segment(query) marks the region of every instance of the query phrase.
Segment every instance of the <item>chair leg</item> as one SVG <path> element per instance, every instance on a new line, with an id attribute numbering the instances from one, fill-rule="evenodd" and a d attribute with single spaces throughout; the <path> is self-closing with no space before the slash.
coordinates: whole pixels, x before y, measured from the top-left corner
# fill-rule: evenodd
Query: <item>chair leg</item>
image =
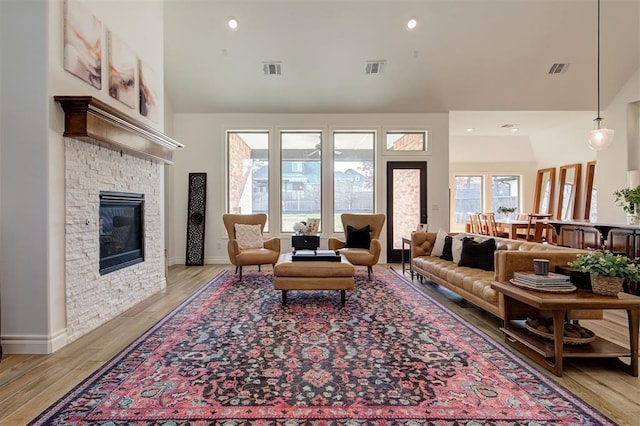
<path id="1" fill-rule="evenodd" d="M 235 273 L 236 274 L 238 274 L 238 268 L 239 268 L 236 264 Z"/>
<path id="2" fill-rule="evenodd" d="M 372 266 L 367 266 L 368 276 L 368 280 L 371 281 L 371 276 L 373 272 L 373 270 Z"/>
<path id="3" fill-rule="evenodd" d="M 241 281 L 242 279 L 242 266 L 239 266 L 238 269 L 239 274 L 238 281 Z"/>
<path id="4" fill-rule="evenodd" d="M 261 265 L 258 265 L 258 270 L 260 273 L 261 269 Z"/>

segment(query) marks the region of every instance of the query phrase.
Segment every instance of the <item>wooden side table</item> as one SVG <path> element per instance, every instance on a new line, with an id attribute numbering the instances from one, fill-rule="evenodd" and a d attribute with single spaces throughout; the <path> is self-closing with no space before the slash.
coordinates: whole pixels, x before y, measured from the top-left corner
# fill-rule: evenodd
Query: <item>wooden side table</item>
<path id="1" fill-rule="evenodd" d="M 504 324 L 501 329 L 505 335 L 505 342 L 520 351 L 548 369 L 558 376 L 562 375 L 563 359 L 573 357 L 630 357 L 630 364 L 622 363 L 625 370 L 634 377 L 638 377 L 638 345 L 640 322 L 640 297 L 630 295 L 614 296 L 599 295 L 587 290 L 579 289 L 573 293 L 560 294 L 531 291 L 519 288 L 507 282 L 493 282 L 491 287 L 504 295 Z M 629 328 L 629 349 L 622 347 L 599 336 L 590 344 L 566 346 L 563 344 L 564 324 L 567 311 L 575 309 L 585 310 L 592 309 L 622 309 L 627 311 Z M 546 341 L 521 327 L 517 327 L 512 321 L 520 318 L 515 318 L 515 313 L 519 311 L 519 305 L 525 305 L 540 311 L 552 311 L 554 341 Z"/>

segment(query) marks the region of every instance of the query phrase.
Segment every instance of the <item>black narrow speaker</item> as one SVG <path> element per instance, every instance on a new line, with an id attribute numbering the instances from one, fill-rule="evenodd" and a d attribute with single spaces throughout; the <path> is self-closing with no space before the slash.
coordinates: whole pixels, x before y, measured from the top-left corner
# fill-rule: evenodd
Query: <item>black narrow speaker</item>
<path id="1" fill-rule="evenodd" d="M 204 245 L 206 198 L 206 173 L 189 173 L 188 219 L 187 227 L 186 250 L 186 255 L 185 266 L 202 266 L 204 263 Z"/>

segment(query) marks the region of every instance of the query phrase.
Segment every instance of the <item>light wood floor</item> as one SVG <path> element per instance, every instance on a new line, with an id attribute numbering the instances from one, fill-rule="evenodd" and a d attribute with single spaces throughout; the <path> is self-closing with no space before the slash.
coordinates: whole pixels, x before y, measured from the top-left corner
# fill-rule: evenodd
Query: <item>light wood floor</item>
<path id="1" fill-rule="evenodd" d="M 167 290 L 152 297 L 51 355 L 5 355 L 0 364 L 0 425 L 24 425 L 116 354 L 143 332 L 150 327 L 218 273 L 229 268 L 225 265 L 209 265 L 202 267 L 173 266 L 169 270 Z M 621 371 L 611 360 L 578 359 L 566 361 L 563 378 L 547 375 L 620 424 L 634 426 L 640 426 L 640 380 Z M 423 285 L 427 292 L 494 338 L 497 342 L 502 342 L 502 336 L 498 329 L 500 324 L 496 318 L 476 308 L 469 303 L 434 285 Z M 628 334 L 625 312 L 608 310 L 603 321 L 583 321 L 582 324 L 601 336 L 605 336 L 619 344 L 628 347 Z M 379 265 L 375 269 L 382 269 L 388 265 Z M 398 270 L 400 265 L 392 265 Z"/>

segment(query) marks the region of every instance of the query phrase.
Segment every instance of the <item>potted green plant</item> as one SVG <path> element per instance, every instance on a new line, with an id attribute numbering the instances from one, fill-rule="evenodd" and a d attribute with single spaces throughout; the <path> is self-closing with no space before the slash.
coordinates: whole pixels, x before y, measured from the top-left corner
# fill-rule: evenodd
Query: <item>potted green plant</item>
<path id="1" fill-rule="evenodd" d="M 618 255 L 614 254 L 609 251 L 593 251 L 588 253 L 579 255 L 575 261 L 567 263 L 568 265 L 579 270 L 590 274 L 592 290 L 595 293 L 607 295 L 617 295 L 622 289 L 624 279 L 636 281 L 640 280 L 640 271 L 635 261 L 623 255 Z"/>
<path id="2" fill-rule="evenodd" d="M 518 209 L 515 207 L 499 206 L 497 210 L 497 213 L 502 215 L 508 218 L 512 217 L 513 213 Z"/>
<path id="3" fill-rule="evenodd" d="M 616 205 L 621 206 L 627 214 L 627 220 L 628 224 L 638 224 L 639 220 L 638 216 L 640 212 L 639 210 L 640 200 L 640 186 L 633 188 L 625 188 L 618 190 L 613 193 Z"/>

